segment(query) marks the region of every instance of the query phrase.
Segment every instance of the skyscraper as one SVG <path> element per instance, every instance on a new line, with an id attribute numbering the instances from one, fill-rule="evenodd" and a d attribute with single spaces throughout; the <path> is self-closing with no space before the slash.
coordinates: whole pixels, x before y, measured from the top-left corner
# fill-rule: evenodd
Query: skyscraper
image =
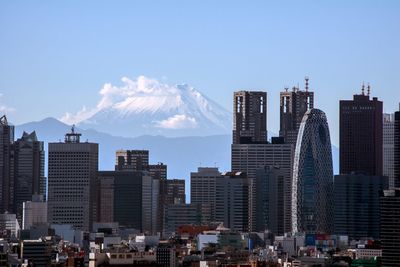
<path id="1" fill-rule="evenodd" d="M 128 228 L 132 228 L 152 234 L 157 233 L 157 226 L 159 186 L 159 180 L 151 177 L 149 171 L 117 170 L 115 171 L 100 171 L 98 174 L 98 197 L 100 221 L 109 223 L 111 218 L 120 225 Z"/>
<path id="2" fill-rule="evenodd" d="M 199 167 L 197 172 L 191 172 L 190 177 L 190 190 L 191 194 L 190 195 L 192 204 L 209 204 L 211 209 L 211 220 L 215 220 L 215 207 L 217 191 L 216 190 L 216 186 L 217 180 L 221 178 L 221 174 L 217 168 L 209 167 Z"/>
<path id="3" fill-rule="evenodd" d="M 256 218 L 255 231 L 260 232 L 267 230 L 277 235 L 283 235 L 285 232 L 285 217 L 284 219 L 285 211 L 284 203 L 285 191 L 285 172 L 278 167 L 270 166 L 266 166 L 256 171 L 256 208 L 255 213 L 257 214 Z"/>
<path id="4" fill-rule="evenodd" d="M 291 232 L 291 210 L 293 161 L 294 155 L 293 144 L 286 144 L 279 142 L 275 143 L 274 141 L 269 144 L 232 144 L 232 156 L 231 160 L 232 166 L 232 171 L 237 172 L 246 172 L 248 178 L 249 178 L 251 191 L 249 196 L 250 200 L 249 207 L 249 227 L 252 232 L 256 227 L 257 216 L 261 215 L 256 213 L 257 205 L 255 194 L 257 186 L 256 181 L 256 172 L 257 170 L 266 166 L 279 167 L 284 175 L 284 203 L 282 204 L 284 208 L 284 232 Z"/>
<path id="5" fill-rule="evenodd" d="M 285 139 L 285 143 L 296 144 L 297 137 L 301 122 L 304 115 L 307 110 L 314 108 L 314 93 L 309 91 L 308 81 L 310 80 L 306 76 L 305 90 L 303 91 L 293 86 L 292 92 L 287 89 L 283 92 L 280 93 L 280 128 L 279 135 Z"/>
<path id="6" fill-rule="evenodd" d="M 293 232 L 320 233 L 331 233 L 332 229 L 332 219 L 333 215 L 332 204 L 333 177 L 332 156 L 329 129 L 325 113 L 317 109 L 310 109 L 304 116 L 300 127 L 296 146 L 293 171 L 292 210 L 292 224 Z"/>
<path id="7" fill-rule="evenodd" d="M 32 195 L 42 195 L 44 198 L 46 194 L 46 180 L 44 174 L 44 143 L 38 140 L 35 132 L 29 133 L 24 132 L 21 138 L 17 139 L 14 144 L 14 176 L 15 180 L 14 193 L 14 210 L 17 215 L 18 220 L 22 222 L 23 203 L 32 200 Z"/>
<path id="8" fill-rule="evenodd" d="M 380 238 L 382 246 L 382 266 L 389 267 L 396 267 L 400 266 L 400 223 L 399 225 L 400 217 L 400 189 L 398 188 L 388 190 L 384 190 L 381 196 L 380 205 Z"/>
<path id="9" fill-rule="evenodd" d="M 365 94 L 363 85 L 361 95 L 354 95 L 353 100 L 340 100 L 340 174 L 349 174 L 353 172 L 362 173 L 369 175 L 376 175 L 381 176 L 383 173 L 382 130 L 383 103 L 375 97 L 370 100 L 370 88 L 368 84 L 368 93 Z"/>
<path id="10" fill-rule="evenodd" d="M 388 177 L 384 176 L 371 176 L 360 174 L 350 174 L 346 175 L 336 175 L 334 179 L 334 196 L 333 200 L 334 206 L 334 233 L 338 235 L 347 235 L 351 239 L 359 240 L 363 238 L 370 238 L 379 239 L 379 235 L 380 229 L 379 225 L 380 195 L 383 190 L 388 190 Z"/>
<path id="11" fill-rule="evenodd" d="M 388 177 L 389 179 L 389 186 L 392 188 L 394 185 L 394 129 L 394 114 L 383 114 L 383 175 Z"/>
<path id="12" fill-rule="evenodd" d="M 215 221 L 224 223 L 224 226 L 236 231 L 248 231 L 249 227 L 249 204 L 249 182 L 246 173 L 240 172 L 227 172 L 222 174 L 221 178 L 217 179 L 216 184 L 216 193 L 217 191 L 215 206 Z"/>
<path id="13" fill-rule="evenodd" d="M 398 111 L 395 112 L 394 133 L 394 168 L 393 172 L 394 176 L 394 186 L 399 188 L 400 186 L 400 106 Z"/>
<path id="14" fill-rule="evenodd" d="M 13 211 L 14 184 L 13 169 L 13 154 L 12 147 L 14 140 L 14 126 L 9 125 L 5 115 L 0 118 L 0 214 L 6 211 L 11 212 Z"/>
<path id="15" fill-rule="evenodd" d="M 49 143 L 48 182 L 48 218 L 50 223 L 72 224 L 75 227 L 87 231 L 91 229 L 92 223 L 96 217 L 96 180 L 98 169 L 98 143 L 80 142 L 80 134 L 76 132 L 73 126 L 71 132 L 66 134 L 64 143 Z"/>
<path id="16" fill-rule="evenodd" d="M 267 139 L 267 111 L 266 107 L 267 103 L 267 92 L 245 91 L 239 91 L 234 93 L 234 102 L 233 139 L 233 143 L 236 144 L 262 143 L 266 143 Z"/>

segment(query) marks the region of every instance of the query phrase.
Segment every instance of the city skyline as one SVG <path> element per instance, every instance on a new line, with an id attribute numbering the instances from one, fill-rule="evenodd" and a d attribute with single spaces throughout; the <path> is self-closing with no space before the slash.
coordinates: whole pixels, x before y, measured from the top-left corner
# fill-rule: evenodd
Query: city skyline
<path id="1" fill-rule="evenodd" d="M 6 27 L 0 27 L 0 68 L 2 75 L 0 82 L 0 108 L 14 124 L 40 120 L 46 117 L 62 118 L 66 112 L 75 113 L 85 108 L 94 108 L 101 98 L 97 93 L 107 82 L 120 88 L 122 76 L 134 79 L 142 74 L 170 85 L 188 83 L 220 104 L 224 108 L 231 112 L 231 92 L 239 90 L 259 90 L 268 92 L 268 110 L 274 111 L 279 109 L 278 95 L 285 87 L 302 86 L 304 76 L 310 76 L 310 87 L 315 93 L 315 106 L 324 110 L 331 119 L 332 144 L 338 145 L 339 108 L 332 100 L 350 99 L 353 94 L 359 92 L 362 82 L 371 83 L 372 93 L 384 102 L 384 112 L 391 113 L 396 110 L 398 103 L 391 100 L 397 89 L 396 68 L 400 53 L 397 29 L 400 24 L 396 11 L 399 4 L 395 1 L 380 5 L 372 1 L 355 2 L 315 3 L 308 1 L 282 6 L 270 3 L 257 2 L 252 5 L 215 3 L 207 5 L 177 3 L 156 5 L 151 7 L 147 4 L 122 2 L 118 5 L 103 3 L 60 3 L 56 5 L 48 2 L 17 4 L 5 1 L 0 4 L 0 23 Z M 268 130 L 275 133 L 279 132 L 279 118 L 268 112 Z M 32 101 L 38 103 L 48 108 L 32 108 Z M 77 21 L 69 16 L 73 11 Z M 64 101 L 56 101 L 61 94 Z"/>

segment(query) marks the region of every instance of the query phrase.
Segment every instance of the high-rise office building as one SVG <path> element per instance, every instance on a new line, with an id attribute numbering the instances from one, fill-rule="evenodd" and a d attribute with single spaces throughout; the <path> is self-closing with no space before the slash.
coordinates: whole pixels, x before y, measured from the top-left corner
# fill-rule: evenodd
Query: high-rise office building
<path id="1" fill-rule="evenodd" d="M 114 217 L 114 197 L 115 175 L 114 175 L 116 171 L 98 171 L 98 177 L 96 182 L 96 186 L 97 194 L 96 192 L 97 202 L 97 217 L 96 222 L 104 223 L 108 223 L 115 222 Z"/>
<path id="2" fill-rule="evenodd" d="M 249 182 L 246 173 L 240 172 L 227 172 L 221 174 L 221 178 L 217 179 L 216 184 L 216 193 L 217 191 L 215 206 L 215 221 L 224 223 L 224 226 L 236 231 L 241 231 L 245 232 L 249 230 Z"/>
<path id="3" fill-rule="evenodd" d="M 256 172 L 257 170 L 266 166 L 279 167 L 284 175 L 284 232 L 291 232 L 291 214 L 292 180 L 292 172 L 294 153 L 293 145 L 280 142 L 275 142 L 274 140 L 269 144 L 232 144 L 232 171 L 237 172 L 246 172 L 250 182 L 250 190 L 249 217 L 250 215 L 249 224 L 250 230 L 253 231 L 256 227 L 256 222 L 257 218 L 260 214 L 256 214 L 257 206 L 255 191 L 257 187 L 256 182 Z"/>
<path id="4" fill-rule="evenodd" d="M 137 171 L 148 170 L 149 168 L 149 151 L 147 150 L 118 150 L 116 153 L 116 161 L 115 170 L 121 170 L 128 169 Z"/>
<path id="5" fill-rule="evenodd" d="M 100 171 L 98 174 L 98 201 L 99 205 L 98 209 L 99 219 L 100 222 L 110 222 L 111 218 L 115 222 L 122 226 L 135 229 L 152 234 L 157 232 L 158 201 L 159 191 L 159 180 L 151 177 L 149 172 L 143 171 L 124 170 L 120 171 Z"/>
<path id="6" fill-rule="evenodd" d="M 296 146 L 293 170 L 292 209 L 292 228 L 294 233 L 300 232 L 313 233 L 331 233 L 332 229 L 332 219 L 333 215 L 332 204 L 333 178 L 332 156 L 329 129 L 325 113 L 317 109 L 310 109 L 304 116 L 300 128 Z"/>
<path id="7" fill-rule="evenodd" d="M 278 167 L 270 166 L 266 166 L 256 171 L 256 209 L 255 211 L 257 215 L 256 220 L 255 231 L 262 232 L 266 230 L 277 235 L 282 235 L 285 233 L 284 222 L 285 222 L 284 215 L 284 202 L 285 190 L 284 186 L 285 178 L 285 172 Z"/>
<path id="8" fill-rule="evenodd" d="M 380 203 L 380 237 L 382 249 L 382 266 L 389 267 L 396 267 L 400 266 L 400 223 L 400 189 L 398 188 L 388 190 L 384 190 L 381 196 Z"/>
<path id="9" fill-rule="evenodd" d="M 33 195 L 39 195 L 46 196 L 46 180 L 44 174 L 44 143 L 38 140 L 35 132 L 29 133 L 24 132 L 21 138 L 17 139 L 14 144 L 14 177 L 15 181 L 14 192 L 14 210 L 20 222 L 22 222 L 23 203 L 31 200 Z"/>
<path id="10" fill-rule="evenodd" d="M 391 188 L 394 187 L 394 131 L 394 114 L 388 114 L 384 113 L 383 116 L 383 175 L 389 177 L 389 185 Z"/>
<path id="11" fill-rule="evenodd" d="M 213 167 L 199 167 L 197 172 L 191 172 L 190 177 L 190 190 L 191 194 L 190 195 L 192 204 L 209 204 L 211 209 L 211 221 L 215 220 L 215 212 L 216 194 L 217 196 L 216 188 L 216 184 L 217 180 L 221 178 L 221 174 L 217 168 Z"/>
<path id="12" fill-rule="evenodd" d="M 399 106 L 399 111 L 396 111 L 394 117 L 395 117 L 394 128 L 394 167 L 393 171 L 394 177 L 394 186 L 398 188 L 400 187 L 400 108 Z"/>
<path id="13" fill-rule="evenodd" d="M 293 87 L 292 91 L 286 90 L 280 93 L 280 128 L 279 135 L 285 139 L 285 143 L 296 144 L 298 132 L 303 117 L 306 111 L 310 109 L 314 108 L 314 93 L 309 91 L 309 87 L 308 83 L 309 79 L 306 76 L 305 91 L 298 89 L 300 88 Z"/>
<path id="14" fill-rule="evenodd" d="M 370 88 L 368 84 L 368 94 L 364 93 L 364 84 L 360 95 L 354 95 L 353 100 L 340 100 L 340 174 L 349 174 L 353 172 L 359 173 L 361 172 L 370 175 L 376 175 L 381 176 L 383 172 L 382 131 L 383 133 L 383 103 L 375 97 L 370 100 Z"/>
<path id="15" fill-rule="evenodd" d="M 267 92 L 247 91 L 239 91 L 234 93 L 234 98 L 233 102 L 234 106 L 233 112 L 234 116 L 233 123 L 233 143 L 236 144 L 261 143 L 267 143 L 267 111 L 266 107 L 267 103 Z"/>
<path id="16" fill-rule="evenodd" d="M 361 174 L 350 174 L 346 175 L 336 175 L 334 179 L 334 195 L 333 199 L 334 207 L 334 233 L 340 235 L 347 235 L 351 239 L 359 240 L 363 238 L 368 238 L 379 239 L 379 235 L 380 229 L 379 225 L 380 195 L 382 191 L 388 189 L 388 177 L 382 176 L 369 176 Z"/>
<path id="17" fill-rule="evenodd" d="M 0 118 L 0 214 L 6 212 L 13 212 L 14 185 L 13 160 L 13 151 L 12 147 L 14 140 L 14 126 L 8 124 L 6 116 L 5 115 Z"/>
<path id="18" fill-rule="evenodd" d="M 48 182 L 48 218 L 50 223 L 57 224 L 70 224 L 79 229 L 87 231 L 91 229 L 93 221 L 97 218 L 96 211 L 96 180 L 98 169 L 98 143 L 80 142 L 80 138 L 81 134 L 75 132 L 73 126 L 71 132 L 66 134 L 64 142 L 53 143 L 49 143 Z"/>
<path id="19" fill-rule="evenodd" d="M 28 229 L 32 226 L 47 224 L 47 202 L 44 200 L 43 195 L 34 195 L 33 197 L 32 195 L 32 200 L 23 203 L 23 210 L 22 229 Z"/>

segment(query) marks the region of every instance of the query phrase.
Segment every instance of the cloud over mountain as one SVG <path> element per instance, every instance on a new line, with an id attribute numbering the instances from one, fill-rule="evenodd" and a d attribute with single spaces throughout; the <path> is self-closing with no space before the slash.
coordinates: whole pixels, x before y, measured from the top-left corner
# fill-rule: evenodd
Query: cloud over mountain
<path id="1" fill-rule="evenodd" d="M 144 76 L 140 76 L 134 80 L 126 77 L 121 78 L 122 86 L 116 86 L 109 83 L 105 84 L 99 93 L 101 98 L 95 108 L 84 108 L 74 114 L 67 113 L 60 119 L 65 123 L 78 125 L 82 128 L 91 128 L 116 135 L 129 136 L 136 136 L 144 134 L 149 134 L 153 135 L 160 134 L 168 136 L 200 135 L 223 134 L 229 133 L 231 126 L 231 114 L 219 105 L 205 96 L 189 85 L 170 85 Z"/>

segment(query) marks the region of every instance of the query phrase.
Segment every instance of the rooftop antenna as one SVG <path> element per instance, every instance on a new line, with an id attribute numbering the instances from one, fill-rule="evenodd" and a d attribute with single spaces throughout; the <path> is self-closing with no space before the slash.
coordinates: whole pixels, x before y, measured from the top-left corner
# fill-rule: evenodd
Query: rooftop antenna
<path id="1" fill-rule="evenodd" d="M 367 91 L 367 95 L 370 96 L 370 92 L 371 88 L 369 83 L 368 82 Z"/>
<path id="2" fill-rule="evenodd" d="M 365 95 L 365 87 L 364 82 L 363 80 L 362 87 L 362 95 Z"/>
<path id="3" fill-rule="evenodd" d="M 306 92 L 308 92 L 309 86 L 309 78 L 307 75 L 305 78 L 305 88 Z"/>
<path id="4" fill-rule="evenodd" d="M 285 86 L 287 87 L 284 87 L 285 92 L 288 92 L 289 87 Z"/>

